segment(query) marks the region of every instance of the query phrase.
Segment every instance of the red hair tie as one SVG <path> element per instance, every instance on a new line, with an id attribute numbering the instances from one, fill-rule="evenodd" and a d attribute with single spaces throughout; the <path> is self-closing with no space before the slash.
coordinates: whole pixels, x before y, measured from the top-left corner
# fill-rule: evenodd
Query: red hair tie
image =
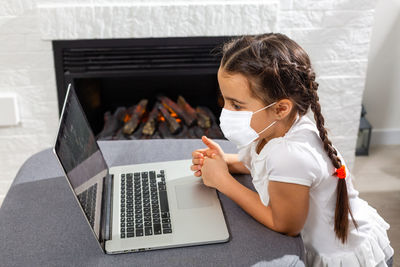
<path id="1" fill-rule="evenodd" d="M 340 179 L 345 179 L 346 177 L 346 173 L 345 166 L 343 165 L 341 165 L 341 167 L 337 169 L 336 170 L 335 175 Z"/>

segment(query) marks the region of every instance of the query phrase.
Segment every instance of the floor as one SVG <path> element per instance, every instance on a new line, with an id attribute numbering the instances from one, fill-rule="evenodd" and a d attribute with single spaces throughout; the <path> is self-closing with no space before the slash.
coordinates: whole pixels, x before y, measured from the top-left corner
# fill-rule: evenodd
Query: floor
<path id="1" fill-rule="evenodd" d="M 394 262 L 393 266 L 400 267 L 400 256 L 398 252 L 400 251 L 400 145 L 392 145 L 388 146 L 380 146 L 370 147 L 370 156 L 360 156 L 356 157 L 355 164 L 352 172 L 355 176 L 354 185 L 360 193 L 360 197 L 365 200 L 378 211 L 378 212 L 391 226 L 388 233 L 391 244 L 395 251 Z"/>

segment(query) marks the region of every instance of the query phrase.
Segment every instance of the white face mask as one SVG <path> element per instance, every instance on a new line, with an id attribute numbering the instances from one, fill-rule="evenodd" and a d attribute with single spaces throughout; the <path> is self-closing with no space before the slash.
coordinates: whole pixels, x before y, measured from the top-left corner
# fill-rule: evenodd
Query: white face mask
<path id="1" fill-rule="evenodd" d="M 237 145 L 238 148 L 241 148 L 251 143 L 259 137 L 259 135 L 268 129 L 276 123 L 275 121 L 258 133 L 250 126 L 250 124 L 253 114 L 272 106 L 277 103 L 275 102 L 271 104 L 254 112 L 248 111 L 233 111 L 223 108 L 220 117 L 220 127 L 225 137 L 230 141 Z"/>

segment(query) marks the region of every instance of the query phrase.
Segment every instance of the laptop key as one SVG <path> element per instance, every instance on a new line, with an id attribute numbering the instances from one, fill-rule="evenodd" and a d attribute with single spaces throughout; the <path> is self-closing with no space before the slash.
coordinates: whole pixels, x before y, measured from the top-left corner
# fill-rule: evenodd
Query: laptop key
<path id="1" fill-rule="evenodd" d="M 151 221 L 145 221 L 144 226 L 147 227 L 151 227 L 152 225 Z"/>
<path id="2" fill-rule="evenodd" d="M 126 226 L 129 227 L 133 227 L 134 225 L 134 223 L 132 222 L 127 222 Z"/>
<path id="3" fill-rule="evenodd" d="M 143 236 L 143 229 L 136 229 L 136 236 Z"/>
<path id="4" fill-rule="evenodd" d="M 145 234 L 146 236 L 151 235 L 153 234 L 152 229 L 152 227 L 145 227 Z"/>
<path id="5" fill-rule="evenodd" d="M 156 235 L 161 234 L 161 224 L 154 224 L 154 234 Z"/>
<path id="6" fill-rule="evenodd" d="M 168 218 L 163 218 L 162 221 L 162 223 L 170 223 L 170 219 Z"/>
<path id="7" fill-rule="evenodd" d="M 160 207 L 162 212 L 169 212 L 168 200 L 167 196 L 167 192 L 165 191 L 161 191 L 159 192 L 160 202 Z"/>
<path id="8" fill-rule="evenodd" d="M 125 233 L 122 233 L 121 231 L 121 238 L 125 238 Z"/>
<path id="9" fill-rule="evenodd" d="M 129 232 L 128 234 L 127 232 L 127 237 L 130 238 L 130 237 L 134 237 L 134 232 Z"/>
<path id="10" fill-rule="evenodd" d="M 127 228 L 126 232 L 127 231 L 128 232 L 134 232 L 134 228 L 133 227 Z"/>
<path id="11" fill-rule="evenodd" d="M 165 234 L 170 233 L 172 233 L 172 229 L 163 229 L 163 233 Z"/>
<path id="12" fill-rule="evenodd" d="M 159 208 L 157 207 L 158 208 L 153 207 L 152 210 L 153 214 L 158 213 L 159 213 Z"/>
<path id="13" fill-rule="evenodd" d="M 163 223 L 162 227 L 164 228 L 162 229 L 167 228 L 171 228 L 171 225 L 168 223 Z"/>

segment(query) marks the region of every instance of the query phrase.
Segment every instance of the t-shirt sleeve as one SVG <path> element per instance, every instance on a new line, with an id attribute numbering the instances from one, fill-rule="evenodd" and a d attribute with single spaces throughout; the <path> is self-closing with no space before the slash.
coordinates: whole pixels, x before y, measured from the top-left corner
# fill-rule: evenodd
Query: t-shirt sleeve
<path id="1" fill-rule="evenodd" d="M 274 181 L 304 185 L 309 187 L 321 176 L 321 169 L 312 148 L 307 143 L 301 144 L 303 143 L 282 141 L 274 146 L 274 147 L 270 152 L 267 159 L 267 171 L 269 180 Z"/>

